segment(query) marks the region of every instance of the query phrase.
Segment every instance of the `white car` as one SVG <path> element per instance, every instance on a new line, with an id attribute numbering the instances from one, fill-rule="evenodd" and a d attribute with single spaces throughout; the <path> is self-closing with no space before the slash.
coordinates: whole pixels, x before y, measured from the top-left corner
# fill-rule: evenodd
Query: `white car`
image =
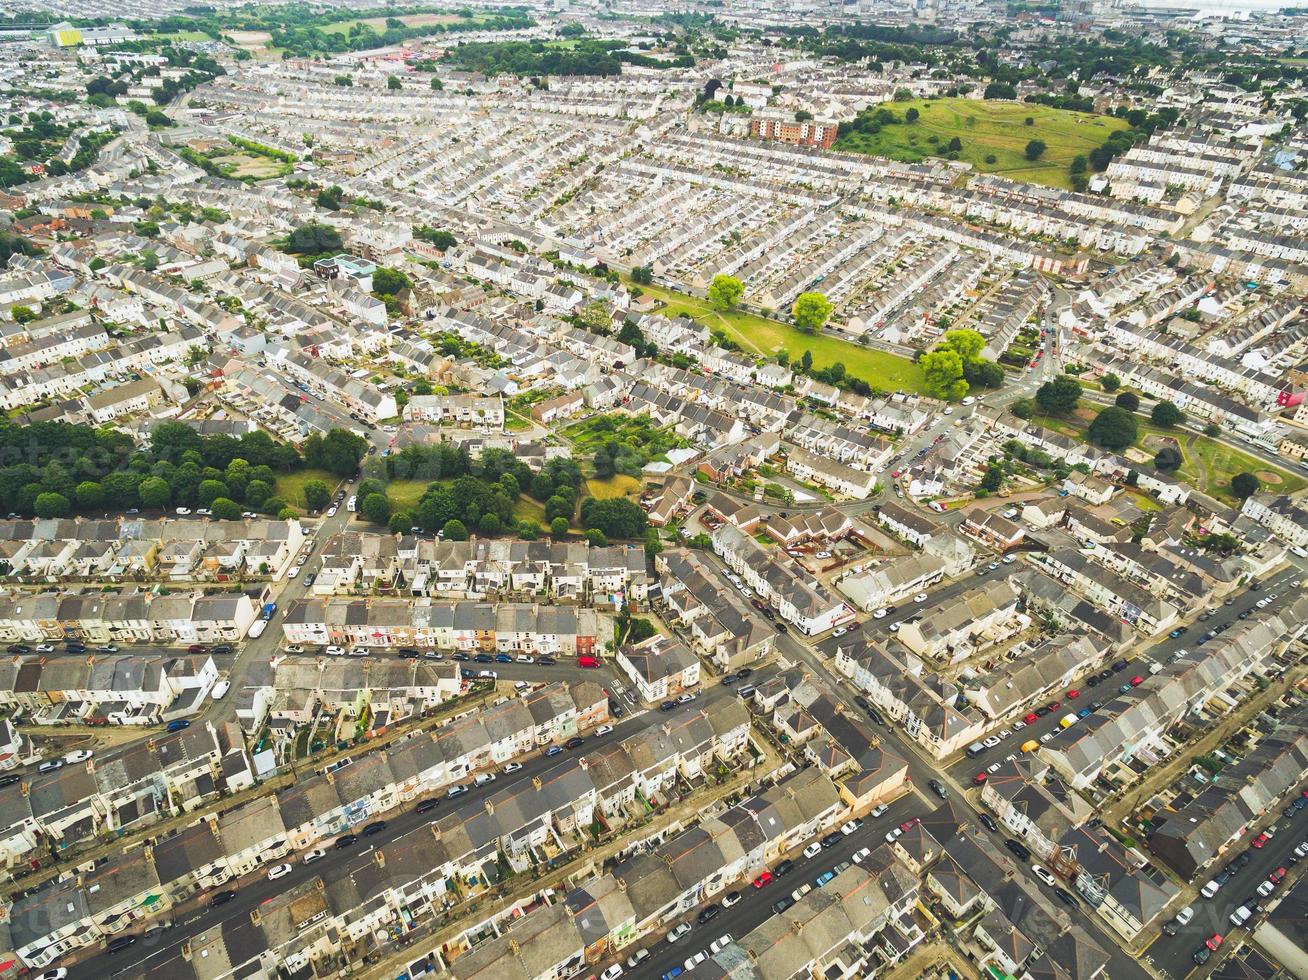
<path id="1" fill-rule="evenodd" d="M 844 635 L 848 632 L 846 627 L 838 627 L 832 633 L 833 637 L 839 637 Z"/>
<path id="2" fill-rule="evenodd" d="M 219 700 L 227 694 L 231 685 L 229 680 L 222 680 L 217 683 L 212 690 L 211 696 L 214 701 Z"/>
<path id="3" fill-rule="evenodd" d="M 893 843 L 903 832 L 900 827 L 894 827 L 883 836 L 887 843 Z"/>
<path id="4" fill-rule="evenodd" d="M 40 644 L 35 647 L 35 652 L 40 653 L 51 653 L 55 652 L 55 647 L 51 644 Z"/>
<path id="5" fill-rule="evenodd" d="M 832 553 L 829 551 L 818 551 L 815 556 L 816 558 L 821 559 L 826 559 L 832 557 Z"/>
<path id="6" fill-rule="evenodd" d="M 1005 555 L 1001 560 L 1003 564 L 1011 564 L 1015 562 L 1016 558 L 1011 555 Z"/>
<path id="7" fill-rule="evenodd" d="M 69 752 L 63 757 L 63 761 L 67 764 L 76 764 L 90 759 L 93 755 L 93 750 L 85 749 L 80 749 Z"/>
<path id="8" fill-rule="evenodd" d="M 1174 917 L 1176 922 L 1182 926 L 1186 925 L 1194 918 L 1194 908 L 1187 906 L 1179 910 Z"/>
<path id="9" fill-rule="evenodd" d="M 702 950 L 689 957 L 685 962 L 684 967 L 687 972 L 692 971 L 699 965 L 708 959 L 708 953 Z"/>
<path id="10" fill-rule="evenodd" d="M 729 934 L 725 934 L 711 943 L 709 949 L 711 954 L 716 954 L 733 942 L 733 938 Z"/>
<path id="11" fill-rule="evenodd" d="M 1261 883 L 1256 890 L 1261 897 L 1267 897 L 1273 893 L 1275 889 L 1275 885 L 1269 880 Z"/>
<path id="12" fill-rule="evenodd" d="M 883 804 L 879 804 L 870 812 L 869 816 L 874 818 L 883 815 L 888 809 L 887 805 Z"/>
<path id="13" fill-rule="evenodd" d="M 729 892 L 722 900 L 721 903 L 724 908 L 730 908 L 739 902 L 742 897 L 739 891 Z"/>
<path id="14" fill-rule="evenodd" d="M 1303 842 L 1295 848 L 1294 853 L 1296 857 L 1301 858 L 1308 856 L 1308 842 Z"/>
<path id="15" fill-rule="evenodd" d="M 889 626 L 888 630 L 893 633 L 897 633 L 900 628 L 901 623 L 894 623 Z"/>
<path id="16" fill-rule="evenodd" d="M 853 821 L 848 821 L 840 827 L 840 831 L 843 835 L 847 836 L 852 834 L 858 830 L 858 825 Z"/>
<path id="17" fill-rule="evenodd" d="M 1058 883 L 1053 874 L 1039 864 L 1032 864 L 1031 869 L 1036 877 L 1049 887 L 1056 887 Z"/>
<path id="18" fill-rule="evenodd" d="M 63 759 L 56 759 L 43 762 L 38 766 L 38 772 L 43 773 L 54 771 L 63 767 L 64 763 Z"/>
<path id="19" fill-rule="evenodd" d="M 297 565 L 291 567 L 287 572 L 286 578 L 293 579 L 297 577 L 301 570 L 301 566 Z"/>
<path id="20" fill-rule="evenodd" d="M 742 587 L 740 590 L 743 597 L 747 599 L 750 599 L 754 597 L 754 593 L 750 588 L 746 587 Z"/>
<path id="21" fill-rule="evenodd" d="M 54 968 L 29 979 L 32 980 L 65 980 L 68 976 L 68 972 L 66 968 Z"/>
<path id="22" fill-rule="evenodd" d="M 619 964 L 613 964 L 600 974 L 600 980 L 615 980 L 623 974 L 623 967 Z"/>
<path id="23" fill-rule="evenodd" d="M 682 922 L 676 926 L 667 933 L 666 938 L 669 943 L 674 943 L 685 937 L 691 930 L 691 925 L 687 922 Z"/>
<path id="24" fill-rule="evenodd" d="M 1000 739 L 995 736 L 990 736 L 983 739 L 983 744 L 988 748 L 994 748 L 1000 744 Z"/>
<path id="25" fill-rule="evenodd" d="M 914 596 L 914 601 L 918 603 L 925 602 L 929 596 L 925 593 L 919 593 Z"/>
<path id="26" fill-rule="evenodd" d="M 1012 722 L 1012 729 L 1016 731 L 1026 727 L 1026 723 L 1022 719 L 1017 719 Z"/>
<path id="27" fill-rule="evenodd" d="M 286 647 L 285 649 L 287 653 L 296 654 L 301 654 L 305 652 L 305 647 L 300 644 L 293 644 Z"/>
<path id="28" fill-rule="evenodd" d="M 515 657 L 517 663 L 528 664 L 535 664 L 535 659 L 532 655 L 520 654 Z"/>
<path id="29" fill-rule="evenodd" d="M 341 646 L 330 645 L 325 648 L 325 653 L 330 656 L 345 656 L 345 650 Z"/>
<path id="30" fill-rule="evenodd" d="M 639 949 L 626 961 L 627 968 L 634 968 L 641 963 L 651 955 L 649 949 Z"/>
<path id="31" fill-rule="evenodd" d="M 1044 744 L 1051 740 L 1057 732 L 1047 732 L 1040 736 L 1039 741 Z"/>
<path id="32" fill-rule="evenodd" d="M 1215 896 L 1222 886 L 1214 880 L 1211 880 L 1202 887 L 1201 893 L 1204 898 L 1211 899 Z"/>
<path id="33" fill-rule="evenodd" d="M 200 508 L 195 511 L 195 513 L 200 516 L 212 516 L 212 511 L 207 508 Z"/>
<path id="34" fill-rule="evenodd" d="M 611 733 L 614 730 L 612 725 L 603 725 L 594 732 L 594 737 L 601 737 Z"/>
<path id="35" fill-rule="evenodd" d="M 314 848 L 306 853 L 302 858 L 302 862 L 307 865 L 327 856 L 327 851 L 322 848 Z"/>
<path id="36" fill-rule="evenodd" d="M 1009 729 L 1004 729 L 999 732 L 997 737 L 1001 740 L 1005 740 L 1012 736 L 1012 731 Z"/>
<path id="37" fill-rule="evenodd" d="M 326 517 L 330 518 L 335 516 L 338 510 L 337 506 L 333 505 L 328 509 Z"/>
<path id="38" fill-rule="evenodd" d="M 291 873 L 293 869 L 291 864 L 283 863 L 270 868 L 267 876 L 269 881 L 274 881 Z"/>
<path id="39" fill-rule="evenodd" d="M 987 773 L 992 775 L 996 773 L 1001 767 L 1003 763 L 995 763 L 988 767 L 986 771 Z"/>
<path id="40" fill-rule="evenodd" d="M 875 611 L 873 615 L 873 619 L 881 619 L 885 618 L 888 614 L 886 609 L 882 608 Z"/>
<path id="41" fill-rule="evenodd" d="M 821 853 L 822 847 L 820 843 L 815 841 L 806 847 L 803 852 L 803 856 L 810 859 Z"/>
<path id="42" fill-rule="evenodd" d="M 177 507 L 175 513 L 179 516 L 185 516 L 190 514 L 191 510 L 186 507 Z"/>
<path id="43" fill-rule="evenodd" d="M 511 762 L 504 766 L 502 772 L 505 774 L 510 774 L 520 770 L 524 767 L 521 763 Z"/>
<path id="44" fill-rule="evenodd" d="M 855 852 L 852 856 L 852 861 L 856 864 L 861 864 L 862 861 L 869 856 L 871 852 L 870 848 L 865 847 Z"/>
<path id="45" fill-rule="evenodd" d="M 1252 916 L 1252 911 L 1245 906 L 1240 906 L 1228 916 L 1229 920 L 1236 928 L 1243 926 Z"/>

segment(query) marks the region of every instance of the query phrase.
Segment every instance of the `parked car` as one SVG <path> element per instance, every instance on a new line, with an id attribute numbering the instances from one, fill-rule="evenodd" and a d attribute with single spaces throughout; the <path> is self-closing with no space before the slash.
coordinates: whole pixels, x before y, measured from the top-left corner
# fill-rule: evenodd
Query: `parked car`
<path id="1" fill-rule="evenodd" d="M 692 927 L 690 923 L 686 922 L 682 922 L 675 926 L 667 933 L 666 938 L 669 943 L 674 943 L 685 937 L 691 931 Z"/>
<path id="2" fill-rule="evenodd" d="M 268 880 L 273 881 L 285 876 L 293 870 L 293 866 L 289 864 L 278 864 L 269 869 L 267 876 Z"/>
<path id="3" fill-rule="evenodd" d="M 327 851 L 322 848 L 315 848 L 306 852 L 302 859 L 302 863 L 307 865 L 327 856 Z"/>

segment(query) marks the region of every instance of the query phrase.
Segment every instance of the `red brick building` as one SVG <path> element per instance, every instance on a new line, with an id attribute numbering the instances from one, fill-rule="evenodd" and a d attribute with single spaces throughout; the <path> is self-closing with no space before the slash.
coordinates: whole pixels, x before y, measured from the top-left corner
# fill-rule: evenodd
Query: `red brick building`
<path id="1" fill-rule="evenodd" d="M 799 121 L 791 119 L 755 115 L 751 120 L 751 135 L 758 138 L 779 141 L 797 145 L 830 148 L 836 140 L 838 125 L 833 121 L 811 120 Z"/>

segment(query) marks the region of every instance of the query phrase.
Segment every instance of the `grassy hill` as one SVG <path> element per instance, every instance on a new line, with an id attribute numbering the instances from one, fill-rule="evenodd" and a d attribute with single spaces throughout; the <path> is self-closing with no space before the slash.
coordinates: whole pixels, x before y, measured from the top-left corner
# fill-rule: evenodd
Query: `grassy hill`
<path id="1" fill-rule="evenodd" d="M 1113 131 L 1128 127 L 1126 121 L 1110 116 L 1067 111 L 1028 103 L 944 98 L 891 103 L 885 106 L 902 119 L 909 108 L 916 108 L 921 116 L 916 122 L 885 125 L 875 134 L 856 132 L 842 136 L 834 147 L 839 150 L 881 155 L 905 162 L 921 162 L 932 156 L 942 156 L 949 141 L 957 135 L 963 146 L 958 158 L 972 164 L 975 170 L 1065 189 L 1070 187 L 1068 167 L 1074 157 L 1102 145 Z M 1025 159 L 1026 145 L 1031 139 L 1043 140 L 1048 148 L 1035 164 Z M 1029 116 L 1034 122 L 1029 126 L 1024 123 Z M 986 162 L 989 155 L 995 158 L 993 163 Z"/>

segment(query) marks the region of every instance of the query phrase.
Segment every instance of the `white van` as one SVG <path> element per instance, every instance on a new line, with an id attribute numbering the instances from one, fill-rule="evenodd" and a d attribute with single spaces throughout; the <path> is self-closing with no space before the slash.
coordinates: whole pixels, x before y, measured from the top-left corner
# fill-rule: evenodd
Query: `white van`
<path id="1" fill-rule="evenodd" d="M 258 619 L 252 624 L 247 633 L 247 638 L 257 638 L 262 635 L 268 625 L 268 621 L 263 619 Z"/>
<path id="2" fill-rule="evenodd" d="M 347 502 L 347 510 L 350 512 L 356 512 L 357 496 L 351 495 Z"/>

